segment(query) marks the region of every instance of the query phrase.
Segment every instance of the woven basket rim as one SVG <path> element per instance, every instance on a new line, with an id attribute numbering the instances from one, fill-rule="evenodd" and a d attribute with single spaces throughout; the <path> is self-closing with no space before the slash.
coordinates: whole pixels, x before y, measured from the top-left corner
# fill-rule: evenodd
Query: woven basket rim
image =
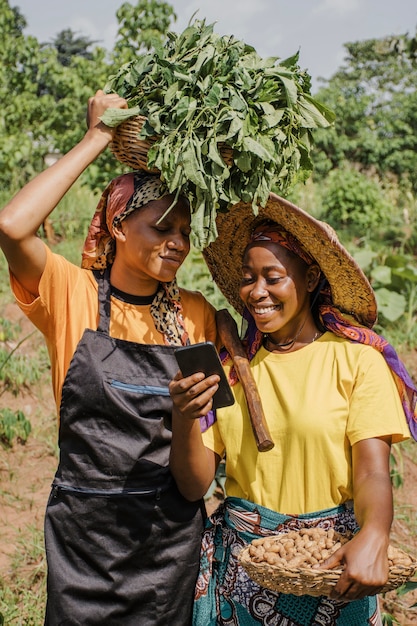
<path id="1" fill-rule="evenodd" d="M 147 156 L 149 148 L 159 139 L 158 135 L 152 136 L 145 139 L 139 139 L 138 135 L 147 119 L 145 115 L 136 115 L 124 121 L 116 127 L 109 147 L 117 160 L 133 169 L 142 169 L 146 171 L 157 173 L 160 171 L 156 168 L 149 169 Z M 233 163 L 233 149 L 223 141 L 218 144 L 218 150 L 226 165 L 230 168 Z"/>
<path id="2" fill-rule="evenodd" d="M 272 564 L 252 561 L 249 555 L 250 543 L 238 553 L 238 561 L 250 577 L 263 586 L 276 591 L 284 589 L 286 593 L 290 593 L 288 588 L 291 584 L 291 592 L 299 595 L 326 595 L 326 592 L 336 584 L 343 570 L 342 568 L 326 569 L 314 569 L 308 566 L 289 567 L 284 564 Z M 405 555 L 410 561 L 409 565 L 400 564 L 390 567 L 388 580 L 379 593 L 383 593 L 397 588 L 414 575 L 417 570 L 417 559 L 400 548 L 389 546 L 398 554 Z M 281 533 L 274 535 L 270 539 L 275 539 L 283 536 L 287 533 Z M 257 576 L 262 578 L 262 583 L 256 580 Z"/>

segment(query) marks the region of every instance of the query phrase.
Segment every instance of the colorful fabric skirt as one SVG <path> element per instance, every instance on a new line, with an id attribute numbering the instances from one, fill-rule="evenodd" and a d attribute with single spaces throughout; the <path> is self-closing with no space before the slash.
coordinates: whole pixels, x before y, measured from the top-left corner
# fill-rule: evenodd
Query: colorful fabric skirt
<path id="1" fill-rule="evenodd" d="M 337 532 L 356 531 L 358 526 L 350 503 L 334 508 L 310 514 L 295 516 L 282 515 L 266 508 L 238 498 L 226 498 L 225 502 L 208 518 L 202 542 L 200 569 L 196 587 L 193 620 L 193 626 L 350 626 L 381 625 L 377 596 L 371 596 L 357 601 L 347 602 L 334 601 L 326 597 L 298 596 L 273 592 L 253 582 L 237 561 L 237 556 L 242 549 L 255 538 L 279 533 L 285 530 L 296 530 L 306 527 L 334 528 Z"/>

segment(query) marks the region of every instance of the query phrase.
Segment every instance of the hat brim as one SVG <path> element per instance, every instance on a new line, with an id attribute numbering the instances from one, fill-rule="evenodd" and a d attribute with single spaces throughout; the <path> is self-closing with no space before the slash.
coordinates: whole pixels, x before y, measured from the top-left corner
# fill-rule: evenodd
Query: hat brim
<path id="1" fill-rule="evenodd" d="M 275 194 L 271 193 L 265 207 L 259 207 L 256 216 L 250 203 L 239 202 L 223 213 L 218 212 L 216 220 L 218 236 L 203 252 L 206 263 L 216 284 L 235 310 L 242 314 L 244 306 L 239 295 L 241 276 L 241 265 L 244 251 L 250 240 L 252 232 L 257 223 L 266 219 L 274 221 L 296 237 L 308 253 L 314 258 L 330 284 L 332 294 L 333 304 L 343 312 L 352 315 L 361 323 L 369 327 L 373 326 L 377 319 L 377 306 L 374 292 L 366 276 L 353 258 L 342 245 L 333 229 L 327 224 L 316 219 L 295 205 Z"/>

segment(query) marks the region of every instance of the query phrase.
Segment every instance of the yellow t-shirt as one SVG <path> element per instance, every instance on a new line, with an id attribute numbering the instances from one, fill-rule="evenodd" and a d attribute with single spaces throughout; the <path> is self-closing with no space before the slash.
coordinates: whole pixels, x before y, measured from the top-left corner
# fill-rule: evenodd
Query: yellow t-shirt
<path id="1" fill-rule="evenodd" d="M 393 442 L 403 441 L 410 435 L 393 377 L 381 354 L 371 347 L 352 343 L 327 332 L 317 341 L 297 351 L 285 354 L 270 353 L 262 347 L 251 362 L 251 370 L 259 390 L 266 419 L 275 447 L 268 452 L 258 452 L 250 424 L 243 392 L 240 382 L 233 387 L 236 400 L 234 405 L 217 411 L 217 421 L 203 436 L 205 445 L 221 456 L 226 452 L 226 495 L 244 498 L 279 512 L 289 514 L 302 514 L 333 507 L 352 499 L 351 446 L 362 439 L 391 435 Z"/>
<path id="2" fill-rule="evenodd" d="M 93 273 L 68 262 L 64 257 L 54 254 L 46 246 L 47 254 L 46 266 L 39 285 L 39 295 L 36 299 L 18 283 L 15 277 L 11 275 L 11 286 L 18 304 L 21 309 L 39 330 L 44 334 L 51 362 L 53 388 L 58 410 L 60 405 L 61 389 L 72 357 L 85 329 L 96 329 L 98 321 L 98 287 Z M 133 305 L 111 296 L 111 307 L 110 335 L 115 338 L 146 344 L 164 344 L 163 337 L 156 329 L 150 313 L 150 305 Z M 185 325 L 192 344 L 207 340 L 216 342 L 215 310 L 200 293 L 181 289 L 180 293 Z"/>

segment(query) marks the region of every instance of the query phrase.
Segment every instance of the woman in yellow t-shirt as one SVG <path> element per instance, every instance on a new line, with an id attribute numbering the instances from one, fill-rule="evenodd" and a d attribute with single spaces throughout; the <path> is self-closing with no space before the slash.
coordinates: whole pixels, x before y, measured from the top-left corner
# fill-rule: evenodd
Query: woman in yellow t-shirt
<path id="1" fill-rule="evenodd" d="M 234 390 L 235 405 L 218 410 L 214 420 L 195 419 L 208 414 L 218 378 L 214 376 L 205 378 L 201 372 L 182 380 L 179 374 L 169 387 L 174 402 L 171 468 L 182 493 L 193 501 L 209 487 L 220 459 L 225 457 L 227 499 L 209 519 L 203 536 L 200 570 L 196 588 L 194 611 L 194 626 L 254 624 L 262 623 L 299 625 L 312 624 L 355 626 L 381 623 L 376 595 L 388 578 L 387 550 L 393 511 L 389 465 L 390 445 L 416 435 L 416 388 L 390 345 L 371 329 L 376 320 L 376 303 L 372 288 L 357 264 L 341 245 L 332 229 L 273 193 L 255 218 L 250 205 L 240 203 L 217 218 L 219 237 L 204 253 L 213 277 L 229 301 L 248 323 L 244 343 L 274 447 L 260 453 L 253 436 L 244 393 L 227 352 L 223 360 Z M 254 583 L 239 564 L 235 556 L 252 538 L 308 526 L 323 526 L 356 533 L 353 539 L 323 563 L 322 568 L 344 567 L 330 598 L 275 593 Z M 200 434 L 200 423 L 206 421 L 206 431 Z"/>

